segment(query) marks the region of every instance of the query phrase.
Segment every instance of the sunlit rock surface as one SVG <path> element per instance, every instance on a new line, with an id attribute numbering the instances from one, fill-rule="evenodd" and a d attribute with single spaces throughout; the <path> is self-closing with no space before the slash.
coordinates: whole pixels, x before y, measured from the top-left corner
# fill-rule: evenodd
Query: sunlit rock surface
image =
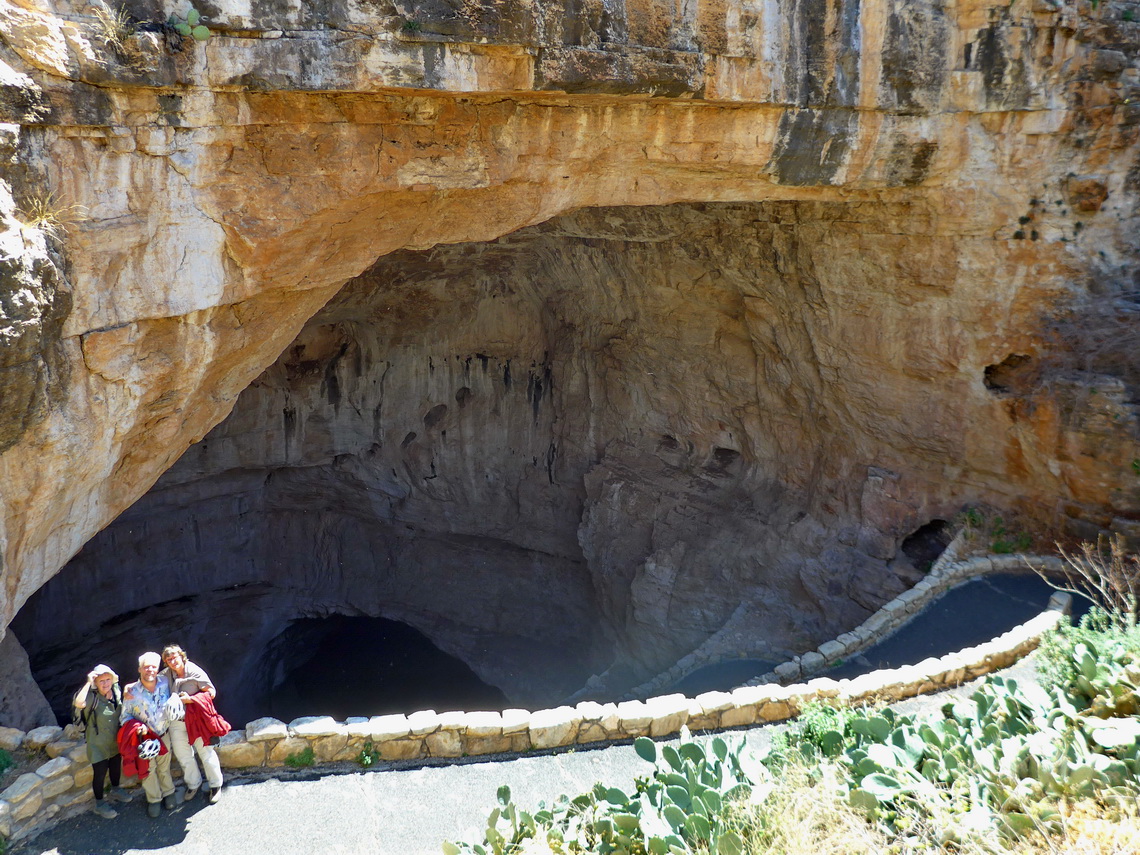
<path id="1" fill-rule="evenodd" d="M 898 549 L 909 532 L 983 501 L 1086 536 L 1109 527 L 1136 536 L 1140 512 L 1135 361 L 1105 353 L 1085 318 L 1135 328 L 1139 108 L 1135 4 L 1017 3 L 850 3 L 533 6 L 522 4 L 203 5 L 215 35 L 177 48 L 163 32 L 138 32 L 116 51 L 82 3 L 5 3 L 0 8 L 5 177 L 0 352 L 0 540 L 3 546 L 2 624 L 99 531 L 138 500 L 189 446 L 232 415 L 80 558 L 70 599 L 88 621 L 248 582 L 280 587 L 274 621 L 326 612 L 378 614 L 412 623 L 508 693 L 556 692 L 607 668 L 613 688 L 647 676 L 715 631 L 742 602 L 757 602 L 756 653 L 777 654 L 815 643 L 890 598 L 913 572 Z M 478 649 L 480 639 L 511 636 L 511 651 L 544 642 L 574 661 L 541 686 L 536 665 Z M 163 21 L 171 9 L 127 4 L 140 21 Z"/>

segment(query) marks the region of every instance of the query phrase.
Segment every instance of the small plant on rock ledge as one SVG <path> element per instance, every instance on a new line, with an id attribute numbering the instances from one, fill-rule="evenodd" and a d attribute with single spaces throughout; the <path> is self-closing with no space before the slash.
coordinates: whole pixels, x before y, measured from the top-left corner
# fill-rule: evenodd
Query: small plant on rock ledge
<path id="1" fill-rule="evenodd" d="M 92 10 L 104 41 L 120 58 L 130 63 L 140 58 L 137 42 L 133 39 L 137 31 L 136 25 L 125 8 L 114 9 L 101 0 L 92 4 Z"/>
<path id="2" fill-rule="evenodd" d="M 169 18 L 167 23 L 178 36 L 185 37 L 191 37 L 197 41 L 204 42 L 210 38 L 211 33 L 206 25 L 206 20 L 192 5 L 183 17 L 172 13 Z"/>
<path id="3" fill-rule="evenodd" d="M 315 759 L 313 748 L 307 745 L 302 751 L 285 758 L 285 764 L 293 768 L 306 768 L 314 765 Z"/>
<path id="4" fill-rule="evenodd" d="M 375 747 L 372 740 L 368 739 L 365 743 L 357 757 L 357 761 L 362 767 L 369 768 L 379 761 L 380 757 L 379 751 Z"/>
<path id="5" fill-rule="evenodd" d="M 43 232 L 50 237 L 58 239 L 74 225 L 86 219 L 86 208 L 81 205 L 63 203 L 53 192 L 43 194 L 36 194 L 29 196 L 21 202 L 18 213 L 19 219 L 25 227 Z"/>
<path id="6" fill-rule="evenodd" d="M 957 519 L 964 530 L 964 538 L 971 552 L 986 551 L 998 554 L 1010 554 L 1029 551 L 1033 545 L 1033 539 L 1031 535 L 1023 531 L 1013 528 L 1001 516 L 988 514 L 977 508 L 972 507 L 965 509 Z"/>

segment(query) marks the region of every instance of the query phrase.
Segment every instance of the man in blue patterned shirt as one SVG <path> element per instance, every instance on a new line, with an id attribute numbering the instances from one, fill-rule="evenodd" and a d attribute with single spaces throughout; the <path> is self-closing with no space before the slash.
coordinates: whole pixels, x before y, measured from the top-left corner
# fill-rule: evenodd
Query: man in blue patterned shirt
<path id="1" fill-rule="evenodd" d="M 142 722 L 152 731 L 161 738 L 169 750 L 169 738 L 165 735 L 169 724 L 170 709 L 168 705 L 172 694 L 172 686 L 167 678 L 159 674 L 161 660 L 158 653 L 148 651 L 138 658 L 140 680 L 127 686 L 123 696 L 122 723 L 132 718 Z M 161 812 L 160 804 L 168 810 L 175 809 L 174 787 L 171 775 L 171 752 L 168 750 L 150 761 L 150 773 L 141 782 L 148 804 L 147 809 L 149 817 L 156 818 Z"/>

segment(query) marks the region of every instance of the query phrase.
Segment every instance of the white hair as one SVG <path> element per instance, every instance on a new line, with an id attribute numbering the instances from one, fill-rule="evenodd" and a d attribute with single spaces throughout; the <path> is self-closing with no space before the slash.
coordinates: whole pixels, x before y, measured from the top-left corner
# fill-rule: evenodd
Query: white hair
<path id="1" fill-rule="evenodd" d="M 138 666 L 141 668 L 144 664 L 144 660 L 152 658 L 155 660 L 157 665 L 161 665 L 161 658 L 158 653 L 152 651 L 148 651 L 139 656 L 138 661 Z"/>

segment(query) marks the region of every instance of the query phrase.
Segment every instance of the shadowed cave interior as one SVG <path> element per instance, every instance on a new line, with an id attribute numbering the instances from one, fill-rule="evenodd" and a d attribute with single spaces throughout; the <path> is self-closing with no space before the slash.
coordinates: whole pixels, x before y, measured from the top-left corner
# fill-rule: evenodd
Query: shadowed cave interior
<path id="1" fill-rule="evenodd" d="M 777 662 L 853 627 L 915 580 L 944 543 L 949 502 L 922 499 L 922 489 L 957 452 L 931 424 L 931 394 L 957 394 L 968 381 L 953 364 L 892 354 L 891 336 L 933 322 L 950 284 L 926 282 L 922 263 L 901 272 L 893 255 L 902 223 L 922 219 L 907 202 L 869 206 L 787 202 L 582 210 L 492 241 L 393 253 L 347 284 L 239 399 L 232 413 L 25 604 L 12 626 L 57 714 L 96 661 L 132 678 L 138 653 L 177 640 L 219 683 L 221 711 L 237 723 L 264 715 L 366 715 L 396 710 L 554 706 L 573 695 L 612 699 L 667 668 L 729 624 L 750 638 L 747 656 Z M 344 706 L 344 685 L 376 689 L 365 708 Z M 395 662 L 415 660 L 411 679 L 397 678 Z M 927 252 L 943 252 L 946 239 L 925 238 Z M 918 487 L 903 495 L 902 472 Z"/>

